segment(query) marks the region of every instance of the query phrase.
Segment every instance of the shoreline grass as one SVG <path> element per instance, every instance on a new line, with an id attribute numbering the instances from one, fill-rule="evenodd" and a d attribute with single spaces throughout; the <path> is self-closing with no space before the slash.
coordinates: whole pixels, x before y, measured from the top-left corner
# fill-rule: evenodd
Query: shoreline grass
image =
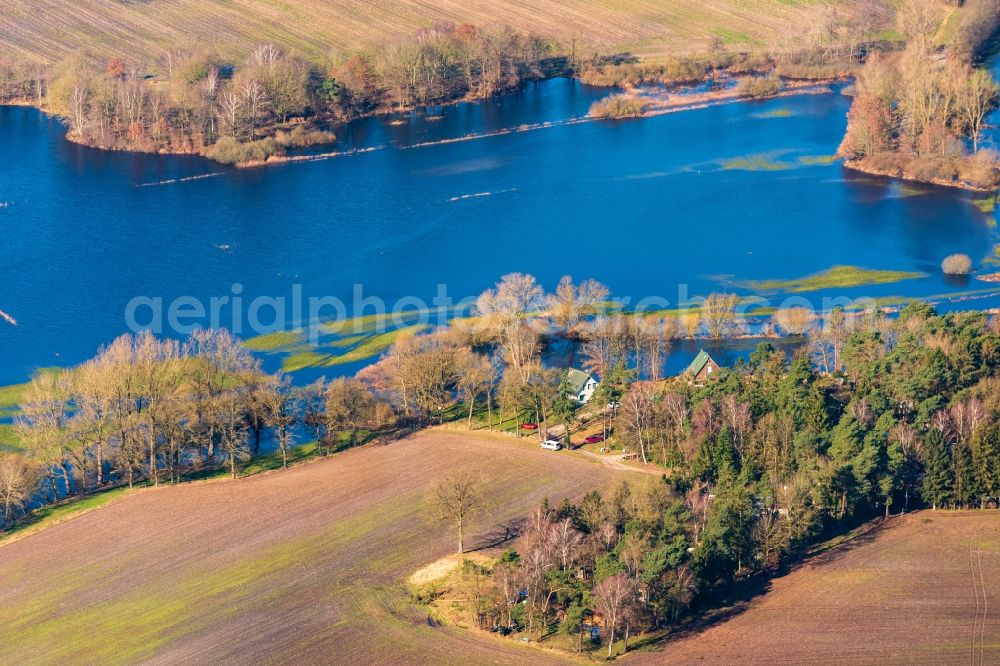
<path id="1" fill-rule="evenodd" d="M 35 533 L 58 524 L 89 511 L 102 507 L 121 496 L 128 490 L 127 486 L 122 486 L 96 492 L 83 497 L 74 497 L 55 504 L 47 505 L 34 510 L 26 517 L 20 520 L 5 531 L 0 531 L 0 546 Z"/>
<path id="2" fill-rule="evenodd" d="M 20 446 L 20 441 L 15 433 L 13 424 L 0 424 L 0 453 L 5 452 L 18 452 L 22 450 Z"/>

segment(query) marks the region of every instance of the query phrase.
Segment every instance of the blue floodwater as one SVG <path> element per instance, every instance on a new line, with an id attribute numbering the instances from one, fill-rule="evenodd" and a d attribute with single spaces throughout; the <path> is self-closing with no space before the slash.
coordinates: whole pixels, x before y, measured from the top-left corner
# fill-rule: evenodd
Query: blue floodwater
<path id="1" fill-rule="evenodd" d="M 65 141 L 61 124 L 29 108 L 0 107 L 0 231 L 0 309 L 17 319 L 17 327 L 0 320 L 0 384 L 24 380 L 37 367 L 74 364 L 93 356 L 99 346 L 126 331 L 125 308 L 136 295 L 163 299 L 164 307 L 178 297 L 233 297 L 235 283 L 245 304 L 257 296 L 291 297 L 299 284 L 304 298 L 334 296 L 350 302 L 355 284 L 363 285 L 363 294 L 395 303 L 408 296 L 429 302 L 443 283 L 454 299 L 476 295 L 509 271 L 531 272 L 550 290 L 564 274 L 603 281 L 621 298 L 661 297 L 671 304 L 721 289 L 741 291 L 746 280 L 801 277 L 839 264 L 929 273 L 930 277 L 875 287 L 844 290 L 845 295 L 937 295 L 987 287 L 986 283 L 949 284 L 939 272 L 941 258 L 955 252 L 968 253 L 982 270 L 995 242 L 994 219 L 970 205 L 973 196 L 958 190 L 915 186 L 854 175 L 822 158 L 834 154 L 844 132 L 850 99 L 838 93 L 720 106 L 636 121 L 560 123 L 578 117 L 607 92 L 557 78 L 483 104 L 463 104 L 402 117 L 365 119 L 341 130 L 338 150 L 381 146 L 373 152 L 251 170 L 229 169 L 196 157 L 124 154 L 87 149 Z M 402 149 L 409 145 L 523 126 L 530 130 L 470 140 Z M 221 307 L 221 323 L 251 338 L 244 321 L 233 322 L 230 307 Z M 726 168 L 726 160 L 740 160 L 751 169 Z M 358 364 L 338 367 L 336 372 L 354 372 Z M 277 369 L 278 358 L 268 357 L 268 369 Z"/>

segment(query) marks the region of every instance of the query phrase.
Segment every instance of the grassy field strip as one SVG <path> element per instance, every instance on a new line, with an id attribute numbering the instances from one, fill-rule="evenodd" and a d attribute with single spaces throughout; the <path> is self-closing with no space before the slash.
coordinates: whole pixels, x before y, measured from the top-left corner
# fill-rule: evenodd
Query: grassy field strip
<path id="1" fill-rule="evenodd" d="M 432 3 L 410 0 L 381 4 L 359 0 L 276 2 L 269 0 L 152 0 L 140 3 L 124 3 L 117 0 L 6 0 L 0 18 L 0 44 L 7 49 L 51 62 L 85 45 L 98 54 L 144 59 L 157 56 L 168 47 L 210 43 L 225 55 L 241 58 L 254 42 L 272 41 L 319 61 L 337 51 L 349 51 L 407 36 L 440 22 L 487 24 L 505 22 L 524 31 L 552 37 L 568 43 L 571 39 L 603 49 L 622 49 L 648 53 L 704 51 L 709 36 L 716 35 L 735 47 L 752 48 L 775 42 L 778 35 L 801 35 L 804 27 L 829 3 L 852 12 L 863 0 L 826 1 L 822 0 L 698 0 L 640 0 L 632 2 L 573 0 L 444 0 Z"/>

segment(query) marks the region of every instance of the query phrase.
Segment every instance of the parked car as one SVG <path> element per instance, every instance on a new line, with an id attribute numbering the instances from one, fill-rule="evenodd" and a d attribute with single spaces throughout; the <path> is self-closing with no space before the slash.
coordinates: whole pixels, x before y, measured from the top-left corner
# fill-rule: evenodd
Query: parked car
<path id="1" fill-rule="evenodd" d="M 539 426 L 535 423 L 524 423 L 519 426 L 523 429 L 528 430 L 537 430 Z"/>
<path id="2" fill-rule="evenodd" d="M 562 445 L 560 441 L 555 439 L 546 439 L 541 445 L 542 448 L 548 450 L 557 451 L 561 449 Z"/>
<path id="3" fill-rule="evenodd" d="M 585 438 L 585 442 L 588 444 L 600 443 L 600 442 L 604 441 L 604 434 L 595 434 L 589 436 Z"/>

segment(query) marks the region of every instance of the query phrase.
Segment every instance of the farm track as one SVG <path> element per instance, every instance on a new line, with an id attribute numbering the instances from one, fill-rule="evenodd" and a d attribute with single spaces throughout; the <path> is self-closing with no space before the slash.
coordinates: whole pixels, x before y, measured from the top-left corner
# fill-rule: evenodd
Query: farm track
<path id="1" fill-rule="evenodd" d="M 936 512 L 925 511 L 893 518 L 843 544 L 810 559 L 789 574 L 774 580 L 770 590 L 737 609 L 726 620 L 660 645 L 659 652 L 635 655 L 629 659 L 638 663 L 767 664 L 970 664 L 974 666 L 1000 663 L 1000 626 L 990 608 L 1000 589 L 1000 511 Z"/>
<path id="2" fill-rule="evenodd" d="M 454 537 L 438 520 L 430 499 L 435 482 L 459 469 L 480 473 L 494 508 L 475 527 L 474 547 L 498 546 L 521 518 L 544 500 L 578 499 L 592 488 L 609 488 L 627 474 L 576 456 L 552 455 L 531 444 L 501 438 L 434 429 L 388 445 L 364 447 L 281 471 L 230 481 L 209 482 L 134 491 L 101 508 L 0 548 L 0 663 L 33 664 L 78 663 L 318 663 L 513 663 L 558 661 L 558 657 L 509 641 L 428 623 L 426 613 L 410 602 L 405 580 L 414 571 L 452 550 Z"/>
<path id="3" fill-rule="evenodd" d="M 784 0 L 641 0 L 626 3 L 585 0 L 397 0 L 376 3 L 365 0 L 298 0 L 292 3 L 265 0 L 146 0 L 140 3 L 117 0 L 0 0 L 0 51 L 9 50 L 51 63 L 84 46 L 95 54 L 143 60 L 159 57 L 166 48 L 203 46 L 210 43 L 224 55 L 241 58 L 255 42 L 272 41 L 321 62 L 333 53 L 351 51 L 398 39 L 443 22 L 489 25 L 500 22 L 566 43 L 576 39 L 581 49 L 626 50 L 645 54 L 705 51 L 709 36 L 717 35 L 739 48 L 760 48 L 770 43 L 786 44 L 788 35 L 797 35 L 830 4 L 850 13 L 869 0 L 827 0 L 803 2 Z"/>

